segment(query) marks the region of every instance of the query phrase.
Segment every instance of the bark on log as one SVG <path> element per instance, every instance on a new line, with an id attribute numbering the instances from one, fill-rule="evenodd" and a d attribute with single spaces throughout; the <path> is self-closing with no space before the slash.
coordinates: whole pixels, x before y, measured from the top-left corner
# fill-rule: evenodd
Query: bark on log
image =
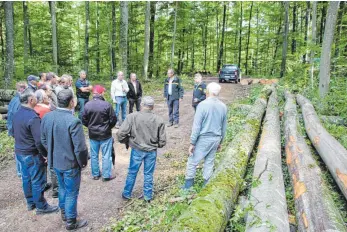
<path id="1" fill-rule="evenodd" d="M 285 141 L 286 159 L 293 186 L 296 211 L 296 215 L 299 231 L 310 231 L 314 232 L 319 231 L 346 231 L 342 218 L 332 199 L 329 191 L 323 181 L 321 171 L 311 154 L 310 150 L 303 137 L 298 133 L 297 112 L 295 100 L 292 94 L 286 92 L 285 97 L 286 97 L 285 112 L 284 114 L 285 118 L 284 127 L 285 133 Z"/>
<path id="2" fill-rule="evenodd" d="M 301 107 L 305 125 L 306 131 L 313 145 L 326 165 L 347 200 L 347 150 L 332 136 L 331 136 L 321 124 L 313 106 L 310 101 L 301 95 L 297 94 L 297 101 Z"/>
<path id="3" fill-rule="evenodd" d="M 257 158 L 256 158 L 253 175 L 253 180 L 256 186 L 252 188 L 251 192 L 250 201 L 254 208 L 254 210 L 248 212 L 247 224 L 246 231 L 253 232 L 267 232 L 272 228 L 276 228 L 276 231 L 286 232 L 290 231 L 287 208 L 281 160 L 281 139 L 280 124 L 277 94 L 274 90 L 270 97 L 267 108 L 266 114 L 263 125 L 263 130 L 258 148 Z"/>
<path id="4" fill-rule="evenodd" d="M 233 108 L 236 110 L 239 110 L 244 113 L 246 113 L 250 112 L 253 106 L 252 105 L 240 104 L 235 104 L 234 106 L 233 104 Z"/>
<path id="5" fill-rule="evenodd" d="M 4 101 L 8 102 L 12 100 L 11 99 L 15 96 L 16 92 L 16 90 L 0 89 L 0 101 Z"/>
<path id="6" fill-rule="evenodd" d="M 324 122 L 328 122 L 327 123 L 338 125 L 345 126 L 347 125 L 346 119 L 345 121 L 342 117 L 336 116 L 328 116 L 324 115 L 319 118 Z"/>
<path id="7" fill-rule="evenodd" d="M 0 114 L 7 114 L 8 110 L 8 106 L 0 106 Z"/>
<path id="8" fill-rule="evenodd" d="M 240 189 L 243 184 L 243 179 L 248 161 L 259 132 L 261 123 L 265 110 L 267 102 L 263 97 L 256 100 L 252 109 L 246 118 L 246 122 L 242 131 L 239 132 L 228 146 L 225 154 L 206 187 L 198 194 L 197 198 L 193 200 L 191 204 L 176 221 L 170 231 L 206 231 L 210 232 L 215 231 L 224 231 L 233 208 L 234 208 Z M 264 95 L 268 95 L 269 91 L 265 90 Z"/>

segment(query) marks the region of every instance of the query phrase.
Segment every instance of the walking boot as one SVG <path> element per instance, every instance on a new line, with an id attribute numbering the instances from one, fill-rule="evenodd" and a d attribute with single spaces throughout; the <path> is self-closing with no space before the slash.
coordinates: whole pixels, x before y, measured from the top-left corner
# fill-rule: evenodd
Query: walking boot
<path id="1" fill-rule="evenodd" d="M 185 185 L 183 187 L 184 190 L 187 190 L 191 188 L 194 184 L 194 179 L 186 179 L 185 181 Z"/>
<path id="2" fill-rule="evenodd" d="M 88 221 L 84 219 L 76 220 L 76 218 L 69 218 L 71 219 L 67 219 L 66 226 L 66 230 L 76 230 L 80 228 L 84 227 L 88 225 Z"/>
<path id="3" fill-rule="evenodd" d="M 169 123 L 165 125 L 168 127 L 169 127 L 173 126 L 173 122 L 169 122 Z"/>
<path id="4" fill-rule="evenodd" d="M 59 211 L 59 207 L 57 206 L 46 205 L 48 206 L 44 209 L 36 209 L 36 215 L 40 215 L 54 213 Z"/>
<path id="5" fill-rule="evenodd" d="M 65 223 L 66 219 L 67 221 L 65 213 L 65 209 L 61 209 L 63 208 L 59 209 L 61 210 L 61 215 L 62 221 L 64 221 Z"/>

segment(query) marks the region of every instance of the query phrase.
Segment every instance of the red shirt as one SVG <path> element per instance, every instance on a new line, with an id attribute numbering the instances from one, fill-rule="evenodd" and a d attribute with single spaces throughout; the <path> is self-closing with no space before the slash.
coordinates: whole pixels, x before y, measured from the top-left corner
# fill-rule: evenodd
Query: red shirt
<path id="1" fill-rule="evenodd" d="M 42 119 L 45 114 L 51 111 L 48 105 L 42 104 L 37 104 L 34 108 L 35 112 L 38 114 L 41 119 Z"/>

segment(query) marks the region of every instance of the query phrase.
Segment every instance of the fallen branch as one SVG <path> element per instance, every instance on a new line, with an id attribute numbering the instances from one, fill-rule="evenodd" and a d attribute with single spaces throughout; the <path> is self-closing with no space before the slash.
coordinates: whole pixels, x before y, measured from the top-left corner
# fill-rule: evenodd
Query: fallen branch
<path id="1" fill-rule="evenodd" d="M 294 198 L 296 210 L 296 215 L 299 231 L 346 231 L 343 220 L 333 201 L 329 191 L 323 181 L 321 171 L 311 154 L 310 150 L 303 137 L 298 133 L 297 112 L 295 101 L 293 95 L 287 92 L 286 93 L 285 115 L 285 146 L 287 163 L 294 191 Z"/>
<path id="2" fill-rule="evenodd" d="M 277 231 L 286 232 L 290 231 L 289 225 L 285 192 L 283 177 L 281 158 L 281 145 L 280 124 L 278 104 L 276 91 L 273 91 L 269 100 L 263 126 L 263 130 L 258 148 L 258 152 L 256 158 L 253 175 L 253 179 L 259 184 L 251 188 L 250 202 L 253 206 L 255 210 L 248 212 L 246 231 L 255 231 L 266 232 L 270 230 L 270 227 L 275 227 Z"/>
<path id="3" fill-rule="evenodd" d="M 297 100 L 301 107 L 304 120 L 305 124 L 306 131 L 313 145 L 316 149 L 322 159 L 327 166 L 329 170 L 347 200 L 347 150 L 332 136 L 331 136 L 321 124 L 313 106 L 310 101 L 301 95 L 297 95 Z"/>
<path id="4" fill-rule="evenodd" d="M 326 116 L 324 115 L 319 118 L 324 122 L 326 122 L 332 124 L 346 126 L 347 124 L 346 120 L 343 119 L 343 118 L 336 116 Z"/>

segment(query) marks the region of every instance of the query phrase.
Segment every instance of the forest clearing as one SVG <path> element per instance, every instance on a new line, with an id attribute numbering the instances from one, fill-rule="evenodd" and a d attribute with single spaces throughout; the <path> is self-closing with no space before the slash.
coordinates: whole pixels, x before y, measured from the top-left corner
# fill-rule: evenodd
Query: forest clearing
<path id="1" fill-rule="evenodd" d="M 8 1 L 0 3 L 0 207 L 0 231 L 60 231 L 80 229 L 80 231 L 239 231 L 347 231 L 347 63 L 347 6 L 345 1 L 295 1 L 273 2 L 241 1 L 232 2 L 192 1 L 162 1 L 130 2 L 79 1 L 15 2 Z M 38 157 L 39 161 L 24 161 L 30 157 Z M 13 109 L 15 100 L 19 109 Z"/>

